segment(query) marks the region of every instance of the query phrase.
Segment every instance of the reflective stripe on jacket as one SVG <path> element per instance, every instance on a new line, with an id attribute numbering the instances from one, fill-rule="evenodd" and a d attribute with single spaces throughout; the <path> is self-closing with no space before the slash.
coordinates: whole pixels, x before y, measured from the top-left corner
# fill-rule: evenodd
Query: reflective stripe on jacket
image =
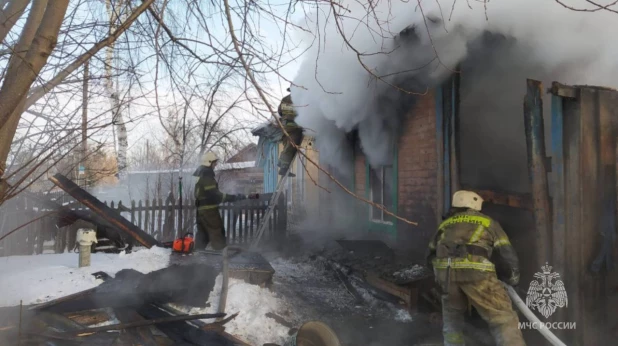
<path id="1" fill-rule="evenodd" d="M 198 211 L 199 210 L 216 209 L 220 203 L 236 201 L 236 196 L 223 193 L 219 190 L 217 181 L 216 181 L 213 168 L 205 167 L 201 171 L 199 179 L 195 186 L 194 195 Z"/>
<path id="2" fill-rule="evenodd" d="M 438 230 L 429 244 L 429 258 L 434 269 L 440 271 L 449 267 L 449 258 L 451 269 L 457 271 L 477 270 L 487 272 L 495 272 L 495 265 L 489 261 L 493 251 L 497 251 L 500 259 L 504 261 L 510 270 L 518 270 L 519 266 L 517 256 L 506 234 L 497 221 L 475 210 L 469 209 L 464 211 L 456 213 L 441 223 Z M 469 245 L 484 249 L 487 253 L 487 257 L 474 255 L 469 255 L 465 257 L 458 257 L 453 255 L 460 248 Z"/>
<path id="3" fill-rule="evenodd" d="M 295 122 L 295 120 L 297 113 L 294 106 L 292 102 L 291 95 L 286 95 L 282 100 L 279 106 L 278 111 L 279 115 L 284 121 L 284 125 L 289 126 L 299 126 Z"/>

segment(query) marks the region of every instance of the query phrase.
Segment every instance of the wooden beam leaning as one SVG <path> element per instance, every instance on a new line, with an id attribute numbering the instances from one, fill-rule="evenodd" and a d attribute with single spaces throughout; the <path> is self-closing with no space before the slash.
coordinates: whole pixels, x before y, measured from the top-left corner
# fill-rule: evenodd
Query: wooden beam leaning
<path id="1" fill-rule="evenodd" d="M 121 216 L 117 211 L 110 208 L 66 177 L 59 173 L 48 179 L 62 189 L 74 198 L 85 205 L 98 215 L 113 225 L 113 226 L 129 235 L 145 247 L 149 248 L 162 245 L 153 237 Z"/>

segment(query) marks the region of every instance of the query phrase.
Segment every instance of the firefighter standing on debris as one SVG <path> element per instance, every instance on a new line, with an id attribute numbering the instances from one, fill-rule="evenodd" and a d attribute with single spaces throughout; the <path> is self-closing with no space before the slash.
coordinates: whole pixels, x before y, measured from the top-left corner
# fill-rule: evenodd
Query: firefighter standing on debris
<path id="1" fill-rule="evenodd" d="M 297 152 L 296 147 L 290 142 L 294 142 L 298 147 L 302 143 L 303 137 L 303 129 L 295 121 L 297 114 L 292 101 L 290 94 L 283 98 L 278 108 L 278 113 L 281 118 L 285 131 L 289 134 L 289 138 L 283 134 L 284 149 L 280 155 L 278 164 L 279 170 L 279 175 L 285 175 L 288 170 L 293 159 Z M 294 177 L 295 175 L 289 172 L 289 176 Z M 290 87 L 286 90 L 290 93 Z"/>
<path id="2" fill-rule="evenodd" d="M 221 250 L 226 247 L 226 242 L 224 224 L 219 211 L 219 204 L 225 202 L 231 202 L 256 197 L 252 195 L 228 195 L 220 191 L 215 176 L 214 169 L 217 163 L 218 159 L 214 152 L 209 151 L 203 155 L 201 163 L 193 175 L 199 177 L 194 189 L 195 202 L 197 209 L 196 217 L 198 232 L 195 248 L 201 250 L 205 249 L 209 242 L 214 250 Z"/>
<path id="3" fill-rule="evenodd" d="M 484 200 L 474 192 L 461 190 L 453 195 L 453 207 L 430 242 L 428 261 L 433 268 L 436 278 L 442 289 L 443 329 L 444 345 L 465 345 L 463 332 L 464 324 L 464 314 L 469 304 L 475 307 L 481 316 L 488 324 L 498 346 L 525 346 L 522 334 L 518 327 L 519 320 L 505 289 L 497 277 L 495 266 L 490 260 L 493 251 L 497 251 L 510 272 L 504 280 L 509 285 L 517 285 L 519 281 L 519 267 L 517 254 L 499 223 L 480 212 Z"/>

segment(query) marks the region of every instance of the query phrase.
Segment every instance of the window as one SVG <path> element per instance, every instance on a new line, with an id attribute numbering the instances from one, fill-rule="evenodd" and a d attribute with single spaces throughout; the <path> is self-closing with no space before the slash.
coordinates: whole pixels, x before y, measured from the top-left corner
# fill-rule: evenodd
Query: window
<path id="1" fill-rule="evenodd" d="M 379 205 L 383 205 L 388 211 L 393 211 L 394 199 L 393 192 L 394 194 L 393 173 L 393 165 L 379 167 L 377 168 L 369 168 L 370 200 Z M 392 217 L 379 208 L 372 206 L 370 208 L 370 220 L 375 222 L 392 224 Z"/>

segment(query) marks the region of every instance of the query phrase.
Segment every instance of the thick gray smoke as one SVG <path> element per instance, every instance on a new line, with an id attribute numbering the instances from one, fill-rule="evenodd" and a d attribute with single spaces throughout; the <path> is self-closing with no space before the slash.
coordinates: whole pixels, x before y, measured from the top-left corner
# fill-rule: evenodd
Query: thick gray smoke
<path id="1" fill-rule="evenodd" d="M 308 15 L 300 24 L 311 32 L 298 32 L 302 42 L 311 47 L 305 56 L 294 82 L 292 97 L 299 113 L 298 123 L 315 132 L 321 161 L 341 167 L 344 173 L 351 173 L 351 165 L 345 164 L 349 149 L 344 145 L 345 133 L 357 129 L 364 152 L 372 165 L 388 164 L 392 140 L 396 139 L 403 118 L 417 99 L 416 95 L 402 92 L 375 78 L 360 64 L 358 55 L 348 44 L 364 55 L 359 58 L 374 75 L 383 76 L 385 81 L 408 91 L 421 94 L 438 85 L 456 70 L 459 63 L 465 63 L 474 73 L 474 80 L 467 83 L 479 89 L 486 88 L 488 98 L 500 99 L 499 92 L 508 92 L 506 82 L 502 88 L 494 89 L 501 73 L 513 75 L 513 80 L 520 79 L 519 92 L 525 87 L 525 78 L 550 78 L 569 84 L 616 85 L 618 47 L 612 43 L 618 30 L 618 15 L 605 11 L 590 13 L 572 11 L 551 0 L 494 0 L 485 2 L 457 0 L 419 1 L 412 1 L 385 1 L 379 2 L 355 1 L 340 1 L 334 8 L 345 17 L 336 23 L 329 3 Z M 499 55 L 490 45 L 477 43 L 489 33 L 508 39 L 508 49 L 502 47 Z M 586 6 L 585 1 L 565 0 L 566 4 L 581 8 Z M 513 69 L 521 64 L 522 58 L 526 61 L 524 70 Z M 494 58 L 484 71 L 488 55 Z"/>

